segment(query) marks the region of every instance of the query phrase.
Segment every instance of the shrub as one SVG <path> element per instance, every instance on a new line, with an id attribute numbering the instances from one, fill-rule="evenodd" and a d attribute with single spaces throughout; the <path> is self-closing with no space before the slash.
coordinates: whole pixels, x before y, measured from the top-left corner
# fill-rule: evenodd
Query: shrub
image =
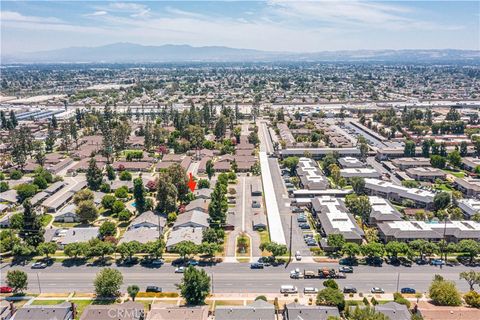
<path id="1" fill-rule="evenodd" d="M 10 173 L 10 179 L 14 180 L 18 180 L 22 178 L 23 174 L 21 171 L 17 170 L 12 170 Z"/>
<path id="2" fill-rule="evenodd" d="M 105 193 L 109 193 L 111 192 L 111 188 L 109 184 L 107 183 L 102 183 L 100 187 L 100 191 Z"/>
<path id="3" fill-rule="evenodd" d="M 125 187 L 118 188 L 114 193 L 117 198 L 119 198 L 124 199 L 128 197 L 128 188 L 124 186 Z"/>
<path id="4" fill-rule="evenodd" d="M 132 176 L 130 172 L 126 171 L 122 171 L 119 176 L 119 179 L 123 181 L 128 181 L 132 180 Z"/>
<path id="5" fill-rule="evenodd" d="M 371 305 L 370 304 L 370 303 L 367 298 L 368 297 L 364 297 L 363 299 L 363 303 L 367 306 Z"/>
<path id="6" fill-rule="evenodd" d="M 118 213 L 124 210 L 125 208 L 125 204 L 121 201 L 116 199 L 112 205 L 111 209 L 112 213 Z"/>
<path id="7" fill-rule="evenodd" d="M 131 217 L 132 216 L 131 212 L 125 209 L 118 213 L 118 219 L 121 221 L 128 221 Z"/>
<path id="8" fill-rule="evenodd" d="M 267 302 L 267 298 L 263 295 L 259 295 L 261 296 L 257 296 L 255 299 L 255 301 L 259 300 L 263 300 L 263 301 Z"/>

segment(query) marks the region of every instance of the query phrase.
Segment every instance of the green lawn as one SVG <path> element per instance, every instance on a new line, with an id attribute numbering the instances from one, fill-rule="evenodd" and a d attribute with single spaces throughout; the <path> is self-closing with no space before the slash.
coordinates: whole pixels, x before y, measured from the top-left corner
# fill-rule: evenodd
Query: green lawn
<path id="1" fill-rule="evenodd" d="M 465 177 L 466 174 L 462 171 L 455 171 L 444 169 L 442 170 L 448 174 L 450 174 L 458 178 L 462 178 Z"/>
<path id="2" fill-rule="evenodd" d="M 63 303 L 66 300 L 35 300 L 30 304 L 33 305 L 55 305 Z"/>
<path id="3" fill-rule="evenodd" d="M 441 184 L 436 184 L 435 187 L 436 190 L 446 191 L 450 191 L 454 190 L 448 185 L 443 183 Z"/>
<path id="4" fill-rule="evenodd" d="M 41 216 L 41 223 L 43 227 L 45 227 L 52 221 L 53 217 L 53 216 L 49 214 L 46 214 Z"/>
<path id="5" fill-rule="evenodd" d="M 86 307 L 92 303 L 92 300 L 69 300 L 74 303 L 76 303 L 75 304 L 77 308 L 77 314 L 75 318 L 76 320 L 80 319 L 80 317 Z"/>
<path id="6" fill-rule="evenodd" d="M 261 243 L 266 243 L 270 241 L 270 238 L 268 230 L 264 230 L 262 231 L 258 231 L 260 235 Z"/>

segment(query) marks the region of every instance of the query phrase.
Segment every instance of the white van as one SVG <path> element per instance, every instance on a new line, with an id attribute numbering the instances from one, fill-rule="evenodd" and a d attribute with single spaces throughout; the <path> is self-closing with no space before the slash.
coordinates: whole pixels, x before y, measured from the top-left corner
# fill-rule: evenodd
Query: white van
<path id="1" fill-rule="evenodd" d="M 298 293 L 298 288 L 292 285 L 282 285 L 280 291 L 280 293 L 287 294 L 291 294 Z"/>

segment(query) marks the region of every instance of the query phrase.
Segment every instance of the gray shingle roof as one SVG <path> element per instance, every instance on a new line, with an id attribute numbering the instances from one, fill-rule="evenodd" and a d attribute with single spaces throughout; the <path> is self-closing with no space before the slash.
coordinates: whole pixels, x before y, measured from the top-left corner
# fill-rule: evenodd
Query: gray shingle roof
<path id="1" fill-rule="evenodd" d="M 247 306 L 222 306 L 216 307 L 215 312 L 215 319 L 218 320 L 271 320 L 275 319 L 275 310 L 273 305 L 269 303 L 262 300 L 258 300 Z"/>

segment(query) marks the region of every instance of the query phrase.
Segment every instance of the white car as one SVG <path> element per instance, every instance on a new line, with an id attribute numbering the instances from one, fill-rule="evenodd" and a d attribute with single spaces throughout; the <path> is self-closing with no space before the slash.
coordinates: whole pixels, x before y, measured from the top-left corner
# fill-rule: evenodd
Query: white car
<path id="1" fill-rule="evenodd" d="M 185 271 L 185 267 L 181 266 L 182 267 L 178 267 L 175 269 L 175 273 L 184 273 Z"/>
<path id="2" fill-rule="evenodd" d="M 297 268 L 296 269 L 291 271 L 290 274 L 290 278 L 295 279 L 300 279 L 304 277 L 303 273 Z"/>
<path id="3" fill-rule="evenodd" d="M 374 287 L 371 289 L 371 293 L 381 294 L 385 293 L 384 289 L 378 287 Z"/>
<path id="4" fill-rule="evenodd" d="M 295 257 L 297 261 L 301 261 L 302 260 L 302 256 L 300 252 L 301 251 L 297 251 L 296 250 Z"/>
<path id="5" fill-rule="evenodd" d="M 305 287 L 304 290 L 304 294 L 317 294 L 319 290 L 317 289 L 319 288 L 309 287 Z"/>

